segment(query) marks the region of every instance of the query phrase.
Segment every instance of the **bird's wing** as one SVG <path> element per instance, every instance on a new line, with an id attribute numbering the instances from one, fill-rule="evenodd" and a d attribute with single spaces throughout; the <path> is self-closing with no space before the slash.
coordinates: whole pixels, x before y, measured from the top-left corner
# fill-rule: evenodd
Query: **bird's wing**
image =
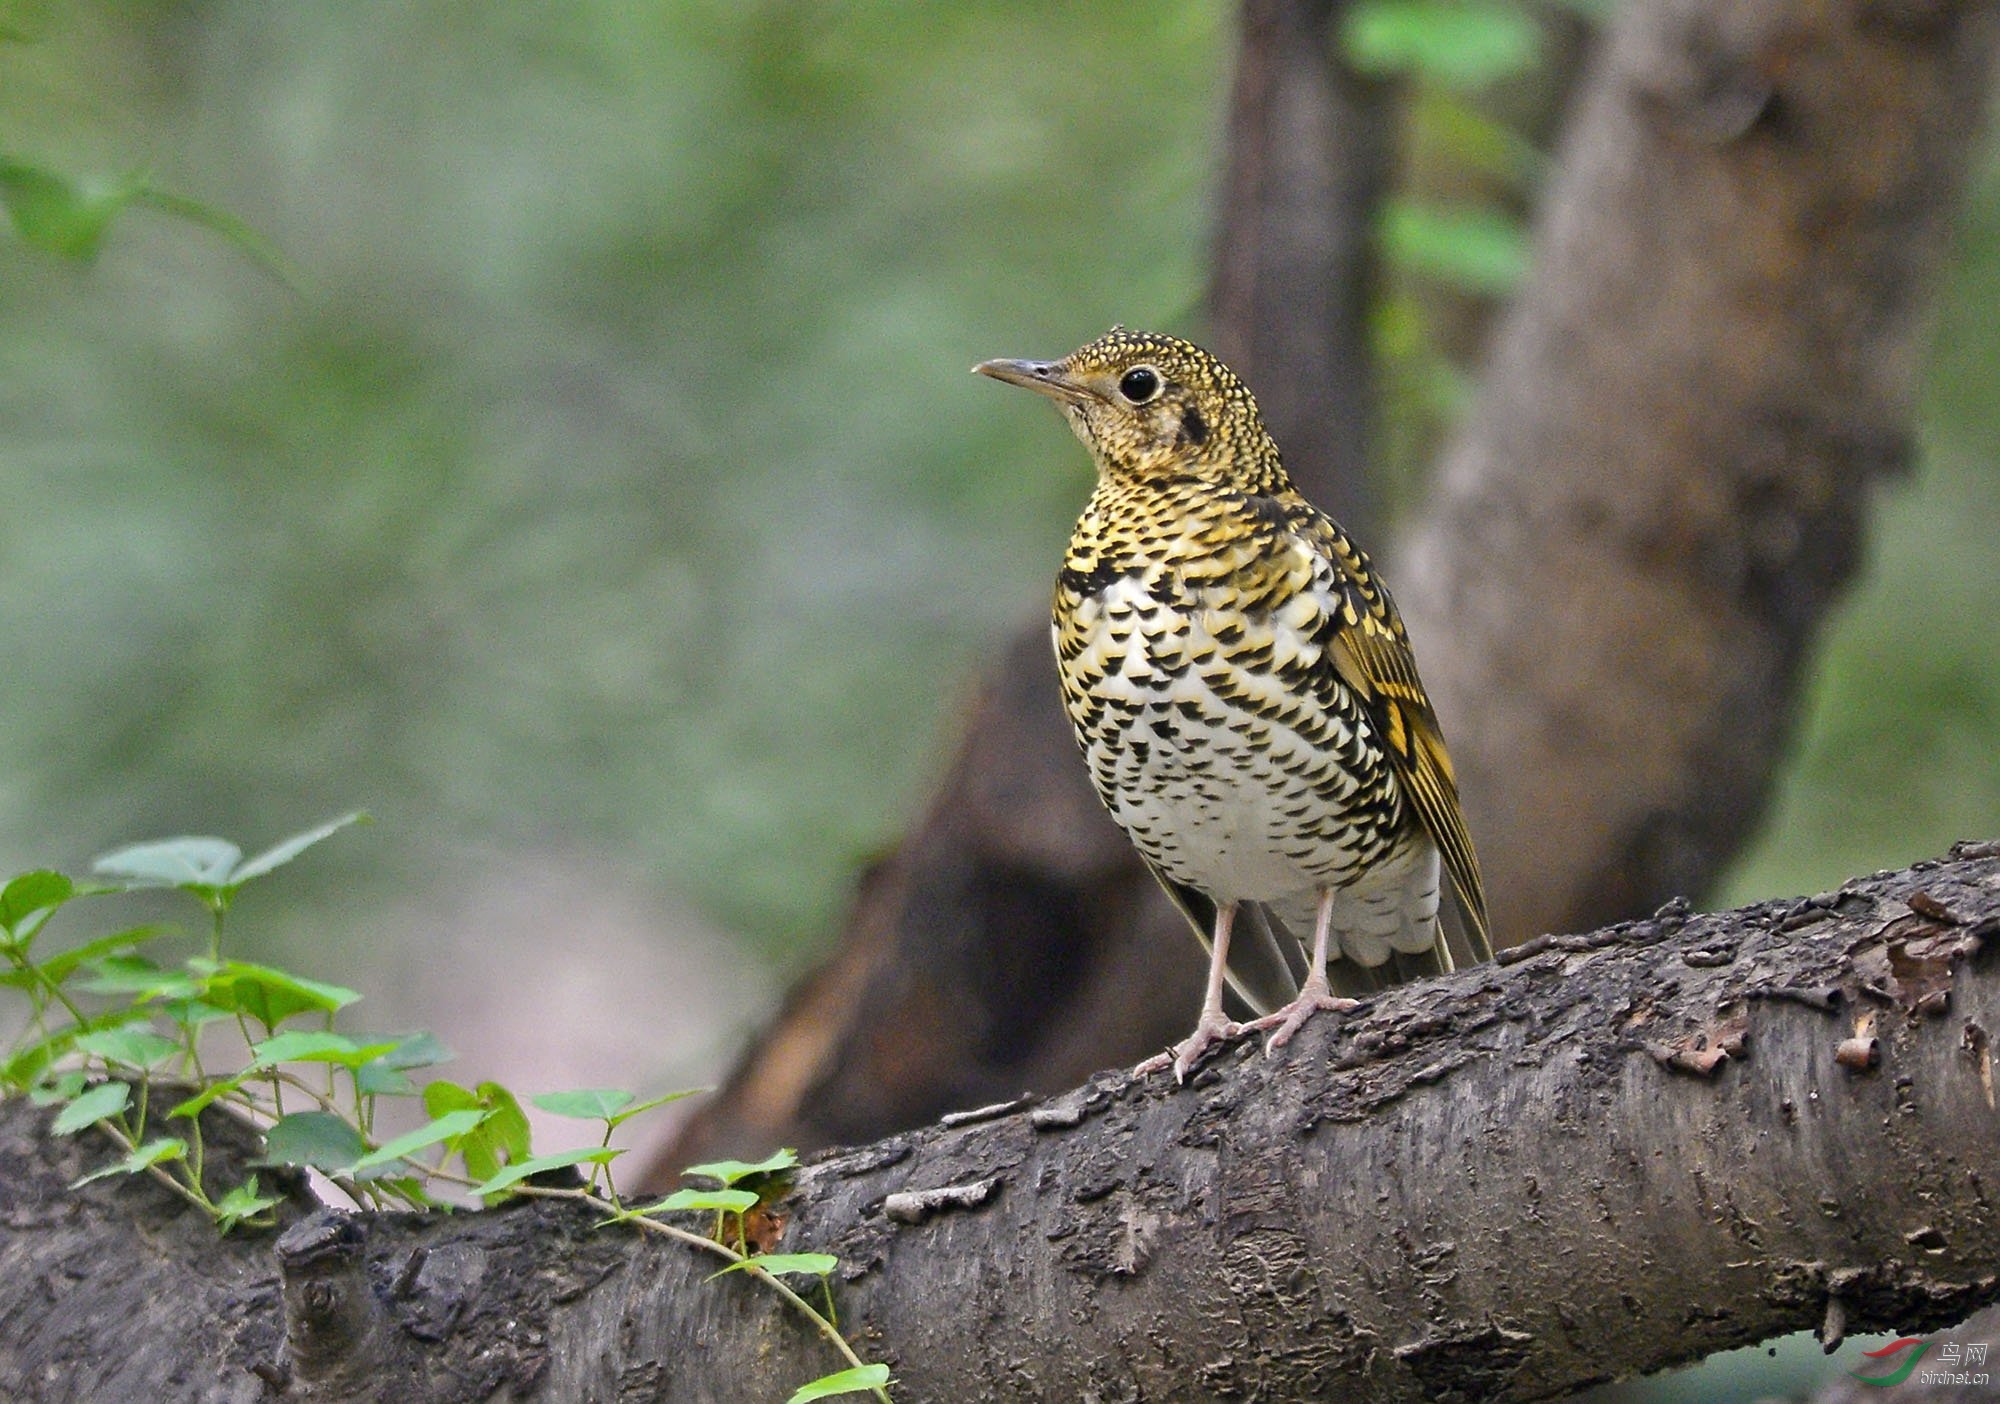
<path id="1" fill-rule="evenodd" d="M 1295 525 L 1309 547 L 1332 567 L 1326 579 L 1334 596 L 1325 646 L 1336 674 L 1358 694 L 1389 749 L 1394 769 L 1424 829 L 1437 845 L 1465 916 L 1474 960 L 1491 959 L 1492 951 L 1480 869 L 1461 809 L 1454 773 L 1433 708 L 1421 683 L 1407 636 L 1390 596 L 1359 549 L 1332 520 L 1313 509 L 1311 517 Z"/>

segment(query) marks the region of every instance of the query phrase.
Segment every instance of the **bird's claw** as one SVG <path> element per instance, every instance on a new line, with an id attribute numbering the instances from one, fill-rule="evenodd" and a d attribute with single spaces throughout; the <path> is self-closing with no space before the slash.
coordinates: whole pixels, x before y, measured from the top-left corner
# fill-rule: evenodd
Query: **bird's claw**
<path id="1" fill-rule="evenodd" d="M 1360 1007 L 1360 1000 L 1333 995 L 1324 979 L 1310 977 L 1295 999 L 1277 1010 L 1245 1024 L 1241 1028 L 1254 1031 L 1273 1030 L 1265 1045 L 1266 1056 L 1285 1046 L 1299 1030 L 1318 1012 L 1348 1012 Z"/>
<path id="2" fill-rule="evenodd" d="M 1218 1011 L 1203 1016 L 1189 1036 L 1168 1050 L 1144 1060 L 1133 1069 L 1134 1077 L 1144 1077 L 1169 1067 L 1173 1070 L 1176 1082 L 1182 1084 L 1208 1050 L 1217 1043 L 1238 1037 L 1248 1026 L 1229 1019 Z"/>

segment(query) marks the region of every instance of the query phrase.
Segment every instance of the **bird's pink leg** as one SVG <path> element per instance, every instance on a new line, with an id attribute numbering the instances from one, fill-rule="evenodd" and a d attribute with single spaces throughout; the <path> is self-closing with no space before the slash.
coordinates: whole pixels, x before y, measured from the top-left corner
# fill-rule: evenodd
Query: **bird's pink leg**
<path id="1" fill-rule="evenodd" d="M 1266 1045 L 1266 1054 L 1283 1046 L 1318 1011 L 1343 1012 L 1359 1007 L 1359 1001 L 1332 995 L 1326 975 L 1334 889 L 1330 887 L 1321 891 L 1316 914 L 1311 970 L 1297 996 L 1283 1007 L 1241 1026 L 1245 1030 L 1274 1029 Z"/>
<path id="2" fill-rule="evenodd" d="M 1183 1082 L 1206 1051 L 1217 1041 L 1237 1036 L 1245 1026 L 1227 1018 L 1223 1011 L 1222 1002 L 1229 943 L 1237 905 L 1229 902 L 1217 906 L 1207 985 L 1201 1014 L 1193 1032 L 1170 1050 L 1147 1059 L 1134 1068 L 1134 1076 L 1145 1076 L 1171 1065 L 1177 1082 Z"/>

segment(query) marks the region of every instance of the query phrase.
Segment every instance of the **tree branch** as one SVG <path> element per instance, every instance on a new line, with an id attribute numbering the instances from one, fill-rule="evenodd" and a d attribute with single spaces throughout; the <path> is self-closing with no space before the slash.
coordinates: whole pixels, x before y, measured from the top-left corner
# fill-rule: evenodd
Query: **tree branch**
<path id="1" fill-rule="evenodd" d="M 1184 1088 L 1110 1072 L 1053 1101 L 996 1109 L 821 1158 L 797 1174 L 778 1247 L 838 1252 L 841 1320 L 865 1353 L 892 1363 L 905 1401 L 1047 1398 L 1540 1398 L 1836 1319 L 1849 1331 L 1928 1331 L 2000 1298 L 1994 1046 L 2000 1028 L 2000 843 L 1812 897 L 1689 919 L 1678 909 L 1587 935 L 1541 938 L 1485 966 L 1376 997 L 1348 1018 L 1319 1020 L 1276 1059 L 1246 1045 L 1217 1057 Z M 275 1265 L 270 1238 L 217 1238 L 177 1200 L 144 1181 L 65 1188 L 106 1146 L 44 1137 L 45 1115 L 17 1103 L 0 1110 L 0 1395 L 56 1401 L 158 1397 L 255 1399 L 254 1369 L 279 1380 L 287 1309 L 315 1373 L 292 1368 L 292 1398 L 329 1397 L 314 1380 L 339 1378 L 343 1397 L 426 1402 L 515 1397 L 764 1400 L 835 1366 L 823 1342 L 741 1274 L 705 1284 L 709 1262 L 546 1201 L 460 1216 L 360 1215 L 287 1232 Z"/>

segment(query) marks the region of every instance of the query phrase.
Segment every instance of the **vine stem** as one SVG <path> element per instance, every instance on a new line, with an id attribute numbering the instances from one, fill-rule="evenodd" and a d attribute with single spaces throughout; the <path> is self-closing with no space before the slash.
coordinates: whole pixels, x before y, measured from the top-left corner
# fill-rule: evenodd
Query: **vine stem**
<path id="1" fill-rule="evenodd" d="M 608 1211 L 647 1230 L 662 1234 L 697 1249 L 725 1259 L 732 1264 L 745 1264 L 748 1271 L 771 1286 L 798 1311 L 803 1313 L 854 1369 L 864 1368 L 869 1362 L 863 1361 L 833 1323 L 777 1276 L 758 1267 L 752 1257 L 741 1253 L 716 1240 L 646 1216 L 618 1210 L 605 1199 L 589 1191 L 515 1184 L 509 1188 L 514 1192 L 537 1197 L 571 1199 Z M 869 1391 L 884 1404 L 891 1404 L 890 1395 L 878 1385 Z"/>

